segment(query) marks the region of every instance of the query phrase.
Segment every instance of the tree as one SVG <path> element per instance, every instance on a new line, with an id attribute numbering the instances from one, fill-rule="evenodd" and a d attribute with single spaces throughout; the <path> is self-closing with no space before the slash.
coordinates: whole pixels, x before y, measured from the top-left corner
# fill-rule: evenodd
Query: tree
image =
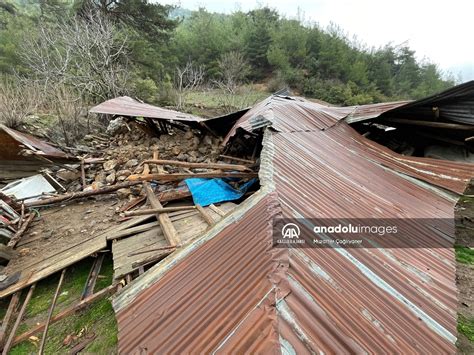
<path id="1" fill-rule="evenodd" d="M 203 83 L 204 79 L 204 66 L 196 66 L 192 61 L 188 61 L 184 67 L 176 67 L 174 84 L 177 96 L 176 103 L 176 108 L 180 110 L 184 109 L 185 99 L 187 94 L 198 87 Z"/>
<path id="2" fill-rule="evenodd" d="M 51 25 L 42 24 L 36 37 L 26 36 L 21 47 L 20 57 L 32 74 L 32 78 L 41 83 L 46 87 L 50 85 L 65 85 L 73 88 L 84 97 L 93 100 L 98 99 L 102 100 L 122 94 L 127 91 L 128 65 L 127 40 L 119 36 L 116 28 L 108 19 L 97 13 L 89 13 L 88 17 L 66 19 Z"/>

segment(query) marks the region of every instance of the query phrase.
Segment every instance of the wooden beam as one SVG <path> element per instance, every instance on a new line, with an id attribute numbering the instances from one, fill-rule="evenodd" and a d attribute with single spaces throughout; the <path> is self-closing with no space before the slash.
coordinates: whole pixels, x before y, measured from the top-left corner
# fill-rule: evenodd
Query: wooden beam
<path id="1" fill-rule="evenodd" d="M 442 122 L 437 122 L 417 120 L 408 119 L 392 118 L 387 118 L 383 120 L 391 123 L 395 123 L 407 125 L 420 126 L 436 128 L 450 129 L 457 130 L 461 130 L 474 131 L 474 126 L 470 125 L 452 123 Z"/>
<path id="2" fill-rule="evenodd" d="M 164 235 L 168 242 L 172 246 L 180 244 L 180 239 L 175 228 L 174 227 L 169 217 L 166 213 L 161 213 L 156 216 L 159 222 Z M 160 202 L 158 198 L 155 194 L 150 184 L 147 182 L 142 185 L 144 189 L 152 208 L 157 209 L 162 209 L 163 207 Z"/>
<path id="3" fill-rule="evenodd" d="M 226 215 L 226 213 L 213 204 L 209 205 L 208 207 L 216 213 L 220 215 L 222 217 Z"/>
<path id="4" fill-rule="evenodd" d="M 10 247 L 3 245 L 5 244 L 0 244 L 0 259 L 3 259 L 8 261 L 12 259 L 16 254 L 16 252 Z"/>
<path id="5" fill-rule="evenodd" d="M 161 208 L 145 209 L 138 210 L 125 212 L 122 214 L 126 217 L 134 216 L 149 215 L 164 213 L 179 211 L 187 210 L 191 210 L 196 208 L 196 206 L 180 206 L 176 207 L 165 207 Z"/>
<path id="6" fill-rule="evenodd" d="M 254 160 L 250 160 L 236 157 L 225 155 L 220 155 L 221 158 L 229 159 L 235 161 L 237 161 L 249 164 L 254 164 L 255 162 Z"/>
<path id="7" fill-rule="evenodd" d="M 10 240 L 7 245 L 8 247 L 13 248 L 14 248 L 23 235 L 27 229 L 29 225 L 35 217 L 35 213 L 33 212 L 32 211 L 26 220 L 22 225 L 21 227 Z"/>
<path id="8" fill-rule="evenodd" d="M 8 307 L 0 328 L 0 349 L 2 348 L 6 332 L 12 316 L 16 310 L 20 299 L 20 295 L 21 293 L 20 291 L 13 294 Z"/>
<path id="9" fill-rule="evenodd" d="M 105 288 L 74 305 L 70 306 L 51 318 L 50 325 L 70 315 L 92 303 L 108 295 L 113 293 L 117 288 L 117 283 L 106 288 Z M 45 329 L 45 323 L 41 323 L 32 328 L 26 332 L 14 338 L 12 344 L 13 346 L 21 342 L 26 340 L 33 335 L 36 334 Z"/>
<path id="10" fill-rule="evenodd" d="M 157 174 L 141 175 L 129 175 L 128 180 L 132 182 L 157 180 L 158 181 L 176 181 L 185 179 L 190 178 L 215 178 L 224 177 L 247 178 L 253 178 L 258 177 L 258 173 L 248 173 L 238 172 L 234 173 L 232 172 L 212 171 L 214 172 L 198 173 L 191 174 L 189 173 Z"/>
<path id="11" fill-rule="evenodd" d="M 57 203 L 74 199 L 86 197 L 103 194 L 111 193 L 122 188 L 127 188 L 142 183 L 139 181 L 129 181 L 122 183 L 108 186 L 91 191 L 84 191 L 78 192 L 68 193 L 53 197 L 45 199 L 30 202 L 25 204 L 28 207 L 39 206 Z"/>
<path id="12" fill-rule="evenodd" d="M 24 301 L 13 327 L 6 343 L 3 349 L 2 355 L 7 355 L 12 345 L 14 345 L 14 340 L 15 334 L 22 319 L 25 313 L 26 309 L 27 306 L 31 298 L 36 285 L 36 283 L 32 284 Z"/>
<path id="13" fill-rule="evenodd" d="M 177 166 L 189 168 L 203 168 L 225 170 L 248 172 L 252 170 L 248 167 L 243 165 L 228 164 L 220 163 L 193 163 L 181 161 L 173 160 L 166 160 L 153 159 L 149 160 L 144 160 L 144 164 L 172 165 Z"/>
<path id="14" fill-rule="evenodd" d="M 82 300 L 92 294 L 94 290 L 98 275 L 99 275 L 101 268 L 105 255 L 106 254 L 101 253 L 100 255 L 96 257 L 91 268 L 82 294 L 80 300 Z"/>
<path id="15" fill-rule="evenodd" d="M 197 204 L 196 207 L 200 213 L 200 214 L 202 217 L 206 222 L 209 226 L 211 226 L 216 223 L 215 222 L 214 220 L 202 206 Z"/>
<path id="16" fill-rule="evenodd" d="M 44 351 L 44 346 L 46 342 L 46 338 L 48 330 L 52 315 L 54 311 L 59 294 L 60 289 L 61 289 L 66 271 L 66 269 L 63 269 L 54 295 L 49 309 L 44 331 L 42 337 L 39 348 L 39 354 L 42 355 Z"/>

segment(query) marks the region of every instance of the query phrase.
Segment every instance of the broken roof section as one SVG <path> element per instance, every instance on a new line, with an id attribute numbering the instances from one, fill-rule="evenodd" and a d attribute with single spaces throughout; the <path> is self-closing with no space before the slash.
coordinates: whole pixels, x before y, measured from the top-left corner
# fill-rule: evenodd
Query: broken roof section
<path id="1" fill-rule="evenodd" d="M 196 116 L 172 110 L 166 109 L 140 102 L 127 96 L 123 96 L 108 100 L 90 109 L 90 112 L 96 113 L 106 114 L 129 117 L 139 117 L 155 119 L 161 119 L 173 121 L 192 122 L 201 122 L 206 120 Z"/>
<path id="2" fill-rule="evenodd" d="M 440 117 L 455 122 L 474 125 L 474 81 L 470 81 L 454 87 L 437 94 L 415 101 L 400 102 L 400 105 L 395 105 L 382 110 L 374 115 L 349 115 L 345 121 L 351 123 L 368 120 L 380 116 L 391 116 L 404 117 L 415 120 L 420 120 L 437 121 Z M 377 105 L 368 105 L 372 107 Z"/>
<path id="3" fill-rule="evenodd" d="M 79 160 L 75 157 L 71 156 L 43 141 L 35 137 L 12 129 L 0 124 L 0 179 L 10 180 L 28 176 L 35 175 L 41 167 L 52 165 L 47 161 L 61 163 L 73 163 Z M 29 154 L 25 154 L 27 150 Z"/>
<path id="4" fill-rule="evenodd" d="M 273 95 L 256 105 L 240 118 L 224 140 L 226 144 L 239 128 L 249 132 L 265 127 L 269 127 L 279 132 L 311 131 L 327 129 L 347 117 L 351 117 L 359 119 L 367 119 L 377 117 L 382 113 L 407 103 L 408 101 L 375 104 L 358 106 L 342 107 L 330 106 L 317 103 L 298 97 Z"/>
<path id="5" fill-rule="evenodd" d="M 272 221 L 277 216 L 292 218 L 453 218 L 457 195 L 445 191 L 462 192 L 473 173 L 473 165 L 405 157 L 363 137 L 341 119 L 349 109 L 320 108 L 303 101 L 275 96 L 252 108 L 235 126 L 251 130 L 262 117 L 271 123 L 273 130 L 266 130 L 261 155 L 260 177 L 261 189 L 215 226 L 203 237 L 157 265 L 124 290 L 114 301 L 119 331 L 119 352 L 233 352 L 341 353 L 378 352 L 455 352 L 457 307 L 454 250 L 445 248 L 389 249 L 348 249 L 334 248 L 272 249 Z M 410 235 L 422 243 L 434 237 L 413 228 Z M 450 240 L 454 239 L 454 225 L 447 223 L 443 232 Z"/>

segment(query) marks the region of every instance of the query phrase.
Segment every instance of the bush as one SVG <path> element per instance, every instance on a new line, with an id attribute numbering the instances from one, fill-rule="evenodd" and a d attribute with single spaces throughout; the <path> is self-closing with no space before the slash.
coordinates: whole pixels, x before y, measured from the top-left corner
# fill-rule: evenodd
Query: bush
<path id="1" fill-rule="evenodd" d="M 34 112 L 36 108 L 40 105 L 40 100 L 41 96 L 37 85 L 30 83 L 27 84 L 10 78 L 3 78 L 0 82 L 0 122 L 11 128 L 17 128 L 22 125 L 26 117 Z"/>
<path id="2" fill-rule="evenodd" d="M 156 102 L 158 98 L 158 88 L 155 82 L 151 79 L 147 77 L 148 78 L 142 79 L 136 79 L 133 84 L 133 95 L 145 102 L 150 103 Z"/>

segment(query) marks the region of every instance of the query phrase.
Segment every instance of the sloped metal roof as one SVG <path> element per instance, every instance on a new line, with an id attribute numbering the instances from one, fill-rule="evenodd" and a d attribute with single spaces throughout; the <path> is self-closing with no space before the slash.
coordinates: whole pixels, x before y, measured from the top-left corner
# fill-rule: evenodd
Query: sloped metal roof
<path id="1" fill-rule="evenodd" d="M 191 122 L 198 122 L 205 121 L 205 119 L 188 114 L 175 111 L 140 102 L 127 96 L 123 96 L 108 100 L 90 109 L 90 112 L 123 116 L 130 117 L 140 117 L 156 119 L 160 119 Z"/>
<path id="2" fill-rule="evenodd" d="M 243 129 L 250 132 L 263 127 L 270 127 L 279 132 L 314 131 L 327 129 L 343 119 L 349 118 L 354 121 L 363 120 L 376 117 L 382 113 L 403 105 L 409 101 L 407 101 L 344 107 L 328 106 L 313 102 L 300 97 L 273 95 L 256 105 L 240 118 L 224 140 L 224 145 L 234 135 L 239 128 Z"/>
<path id="3" fill-rule="evenodd" d="M 67 160 L 77 160 L 77 158 L 68 155 L 62 151 L 39 139 L 28 134 L 17 131 L 0 124 L 0 131 L 5 135 L 0 144 L 0 159 L 5 160 L 18 160 L 25 159 L 19 155 L 20 151 L 25 148 L 35 152 L 37 154 L 47 158 Z"/>
<path id="4" fill-rule="evenodd" d="M 324 122 L 325 114 L 312 114 L 299 104 L 290 104 L 291 110 L 278 103 L 271 110 L 274 131 L 266 130 L 261 157 L 260 175 L 261 189 L 241 204 L 235 212 L 222 220 L 201 239 L 170 256 L 122 291 L 114 301 L 119 327 L 119 351 L 124 353 L 143 352 L 250 352 L 254 351 L 298 353 L 409 352 L 455 352 L 457 299 L 454 250 L 446 248 L 389 249 L 385 248 L 355 249 L 320 248 L 316 249 L 272 249 L 272 221 L 273 217 L 385 218 L 453 218 L 456 192 L 462 192 L 474 170 L 472 165 L 420 158 L 404 157 L 364 138 L 344 122 L 339 122 L 342 112 Z M 434 237 L 412 229 L 412 237 L 422 241 Z M 448 222 L 443 233 L 454 239 L 454 225 Z M 268 102 L 255 108 L 265 113 Z M 245 120 L 236 125 L 247 125 Z"/>

